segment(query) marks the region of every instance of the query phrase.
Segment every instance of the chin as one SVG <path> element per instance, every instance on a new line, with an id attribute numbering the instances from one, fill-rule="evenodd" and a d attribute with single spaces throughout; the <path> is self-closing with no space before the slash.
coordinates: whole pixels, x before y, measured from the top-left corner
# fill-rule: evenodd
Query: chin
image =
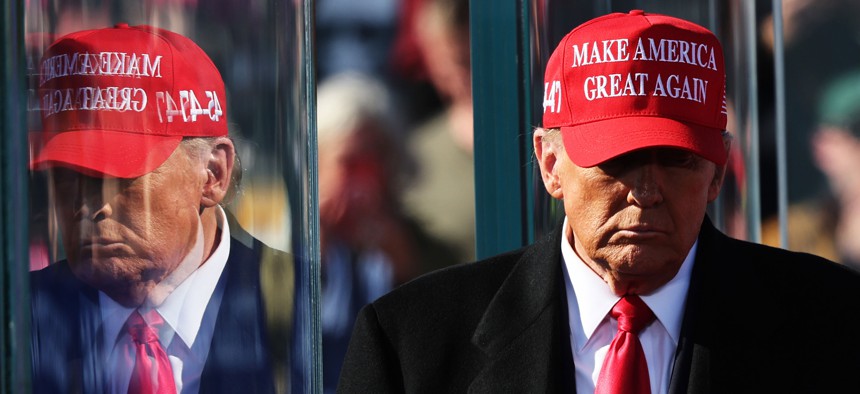
<path id="1" fill-rule="evenodd" d="M 147 286 L 140 284 L 141 285 L 121 286 L 117 287 L 100 289 L 102 291 L 115 301 L 127 308 L 137 307 L 143 304 L 147 298 L 148 293 L 151 286 Z"/>
<path id="2" fill-rule="evenodd" d="M 108 272 L 92 269 L 91 265 L 88 269 L 73 269 L 73 272 L 78 279 L 93 288 L 104 293 L 120 304 L 126 307 L 135 307 L 140 305 L 144 302 L 149 291 L 154 285 L 142 281 L 139 277 L 119 275 L 115 272 Z"/>
<path id="3" fill-rule="evenodd" d="M 639 278 L 644 279 L 664 276 L 669 275 L 671 278 L 676 273 L 684 261 L 684 257 L 677 258 L 673 258 L 665 253 L 653 253 L 646 250 L 637 249 L 637 250 L 624 254 L 623 257 L 616 259 L 614 264 L 609 265 L 619 274 L 632 279 Z"/>

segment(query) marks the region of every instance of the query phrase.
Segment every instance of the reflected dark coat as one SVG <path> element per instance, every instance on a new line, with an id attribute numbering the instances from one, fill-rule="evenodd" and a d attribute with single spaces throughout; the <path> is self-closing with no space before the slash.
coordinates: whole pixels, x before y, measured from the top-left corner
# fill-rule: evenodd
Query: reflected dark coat
<path id="1" fill-rule="evenodd" d="M 550 236 L 529 247 L 474 263 L 443 270 L 413 281 L 370 304 L 359 315 L 339 382 L 340 393 L 381 393 L 398 392 L 421 393 L 514 393 L 575 392 L 560 247 L 561 226 Z M 721 233 L 706 219 L 702 227 L 669 391 L 673 393 L 774 392 L 838 392 L 856 386 L 855 373 L 860 370 L 860 274 L 813 255 L 795 253 L 733 239 Z"/>
<path id="2" fill-rule="evenodd" d="M 32 334 L 33 393 L 106 393 L 104 374 L 100 359 L 102 340 L 99 332 L 100 316 L 97 291 L 77 280 L 71 272 L 67 262 L 63 261 L 31 274 Z M 217 285 L 217 289 L 223 289 L 223 297 L 218 311 L 210 304 L 205 313 L 218 313 L 209 354 L 201 378 L 200 393 L 266 393 L 274 391 L 271 361 L 268 352 L 268 341 L 264 323 L 265 319 L 260 286 L 260 257 L 267 248 L 256 240 L 253 249 L 232 238 L 230 255 Z"/>

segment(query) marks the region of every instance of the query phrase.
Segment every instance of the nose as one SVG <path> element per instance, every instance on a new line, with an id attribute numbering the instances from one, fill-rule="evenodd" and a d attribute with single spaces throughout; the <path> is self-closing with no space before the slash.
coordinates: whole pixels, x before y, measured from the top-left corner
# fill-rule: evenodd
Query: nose
<path id="1" fill-rule="evenodd" d="M 104 182 L 98 178 L 81 178 L 79 191 L 76 203 L 78 210 L 77 214 L 82 218 L 86 218 L 93 221 L 98 221 L 103 220 L 111 216 L 114 211 L 110 202 L 112 193 L 110 182 Z"/>
<path id="2" fill-rule="evenodd" d="M 112 211 L 112 206 L 107 202 L 103 200 L 101 204 L 96 206 L 89 218 L 93 221 L 98 221 L 103 220 L 111 216 L 113 212 Z"/>
<path id="3" fill-rule="evenodd" d="M 640 165 L 630 173 L 633 178 L 628 192 L 627 199 L 628 203 L 644 208 L 656 206 L 663 202 L 662 185 L 662 175 L 659 164 L 654 161 Z"/>

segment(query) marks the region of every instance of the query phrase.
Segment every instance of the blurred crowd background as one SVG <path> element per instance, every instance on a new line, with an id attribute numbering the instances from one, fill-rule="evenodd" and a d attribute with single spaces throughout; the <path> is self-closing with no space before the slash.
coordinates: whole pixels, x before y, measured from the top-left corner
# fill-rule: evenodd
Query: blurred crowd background
<path id="1" fill-rule="evenodd" d="M 321 283 L 324 383 L 325 392 L 333 392 L 358 309 L 393 288 L 425 272 L 468 261 L 475 259 L 474 166 L 472 156 L 472 105 L 469 52 L 469 0 L 375 0 L 360 2 L 345 0 L 325 0 L 317 2 L 317 111 L 322 277 Z"/>

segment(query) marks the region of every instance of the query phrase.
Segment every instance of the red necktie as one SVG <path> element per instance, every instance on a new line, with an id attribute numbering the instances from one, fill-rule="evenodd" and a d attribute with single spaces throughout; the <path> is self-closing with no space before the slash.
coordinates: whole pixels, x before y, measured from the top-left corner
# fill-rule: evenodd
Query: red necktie
<path id="1" fill-rule="evenodd" d="M 136 350 L 135 364 L 129 384 L 128 394 L 175 394 L 176 391 L 172 369 L 165 351 L 158 340 L 157 329 L 165 322 L 155 310 L 151 310 L 147 315 L 148 324 L 138 311 L 133 312 L 127 321 L 126 326 L 134 342 Z"/>
<path id="2" fill-rule="evenodd" d="M 639 331 L 648 325 L 654 320 L 655 316 L 648 306 L 636 295 L 629 295 L 621 298 L 612 309 L 611 314 L 618 322 L 618 331 L 607 352 L 596 386 L 595 393 L 600 394 L 615 394 L 650 393 L 650 380 L 645 355 L 637 335 Z"/>

